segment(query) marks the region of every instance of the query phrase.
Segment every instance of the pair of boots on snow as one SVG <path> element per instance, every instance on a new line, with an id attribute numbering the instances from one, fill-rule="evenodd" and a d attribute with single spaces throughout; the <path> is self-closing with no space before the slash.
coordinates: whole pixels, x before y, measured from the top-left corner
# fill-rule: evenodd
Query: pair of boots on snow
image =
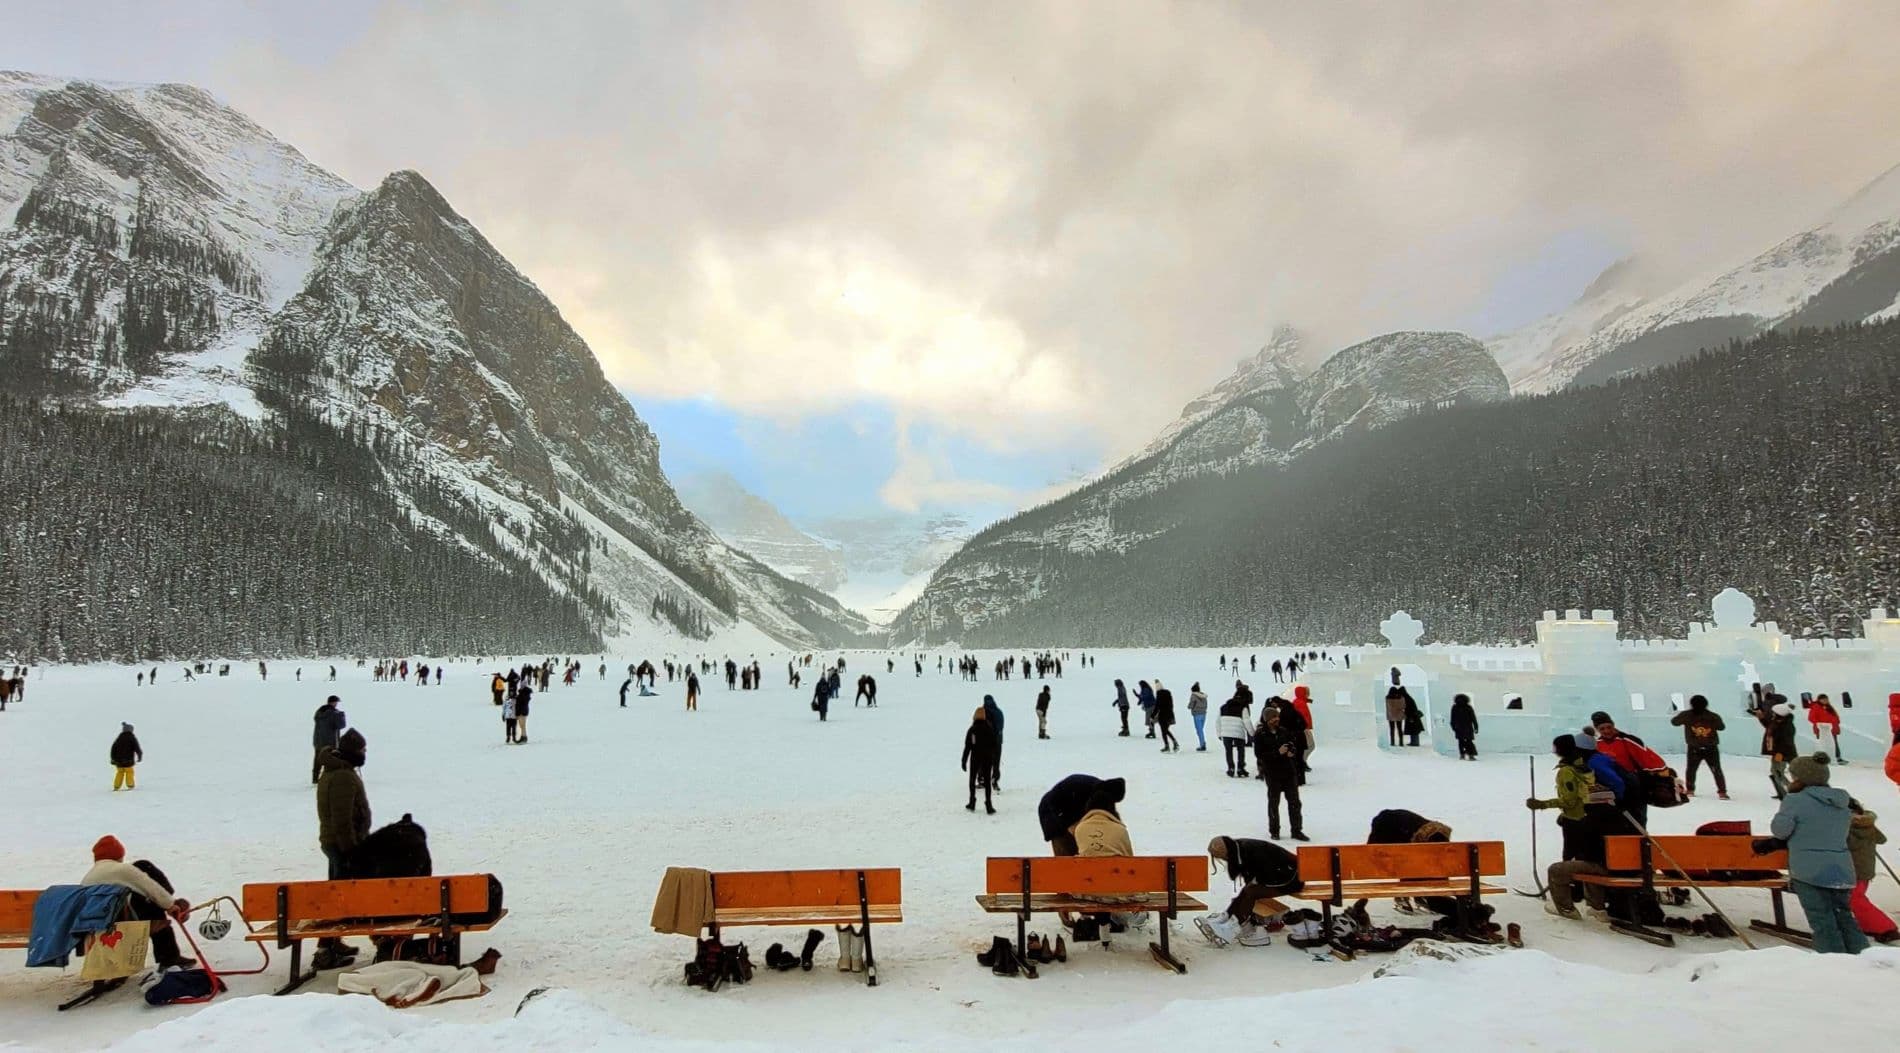
<path id="1" fill-rule="evenodd" d="M 1019 955 L 1014 944 L 1004 937 L 995 937 L 989 950 L 976 955 L 979 966 L 990 968 L 996 976 L 1012 976 L 1021 975 L 1031 978 L 1037 978 L 1036 963 L 1067 962 L 1067 949 L 1063 937 L 1058 935 L 1052 943 L 1047 936 L 1032 933 L 1028 936 L 1024 952 Z"/>
<path id="2" fill-rule="evenodd" d="M 781 972 L 797 968 L 809 972 L 813 966 L 813 954 L 825 935 L 821 930 L 814 928 L 808 931 L 801 955 L 794 955 L 778 942 L 773 944 L 766 950 L 765 961 L 768 967 Z"/>
<path id="3" fill-rule="evenodd" d="M 838 972 L 864 972 L 866 968 L 865 952 L 866 948 L 866 940 L 856 927 L 847 925 L 835 927 L 839 946 Z"/>

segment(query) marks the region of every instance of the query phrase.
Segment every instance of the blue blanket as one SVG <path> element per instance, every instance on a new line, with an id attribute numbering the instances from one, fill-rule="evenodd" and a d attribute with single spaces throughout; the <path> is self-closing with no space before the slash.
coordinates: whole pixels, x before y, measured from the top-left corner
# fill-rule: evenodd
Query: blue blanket
<path id="1" fill-rule="evenodd" d="M 119 885 L 99 884 L 86 886 L 68 885 L 51 886 L 40 893 L 35 903 L 26 963 L 27 967 L 65 967 L 85 936 L 107 931 L 119 918 L 130 892 Z"/>

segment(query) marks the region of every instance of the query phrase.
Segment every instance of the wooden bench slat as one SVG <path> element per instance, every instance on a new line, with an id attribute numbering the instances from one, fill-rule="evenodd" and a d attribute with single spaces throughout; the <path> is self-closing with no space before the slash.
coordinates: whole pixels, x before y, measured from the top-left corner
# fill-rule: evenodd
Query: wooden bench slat
<path id="1" fill-rule="evenodd" d="M 1472 890 L 1468 879 L 1453 879 L 1448 881 L 1350 881 L 1342 883 L 1343 896 L 1346 900 L 1421 897 L 1468 896 Z M 1331 882 L 1307 885 L 1302 892 L 1290 894 L 1297 898 L 1320 901 L 1331 900 L 1333 893 Z M 1479 895 L 1499 895 L 1507 891 L 1503 886 L 1480 881 L 1478 888 Z"/>
<path id="2" fill-rule="evenodd" d="M 287 916 L 293 921 L 307 920 L 325 922 L 348 918 L 411 918 L 437 915 L 441 909 L 441 883 L 446 880 L 450 887 L 450 913 L 478 914 L 489 909 L 489 874 L 473 874 L 399 878 L 259 883 L 242 886 L 242 916 L 254 925 L 278 917 L 277 894 L 280 887 L 288 891 Z"/>
<path id="3" fill-rule="evenodd" d="M 1754 837 L 1746 835 L 1661 835 L 1654 838 L 1658 847 L 1652 851 L 1652 862 L 1658 873 L 1674 872 L 1678 866 L 1694 874 L 1706 871 L 1785 871 L 1788 864 L 1787 852 L 1783 850 L 1756 856 L 1752 846 Z M 1618 871 L 1641 871 L 1643 837 L 1637 835 L 1617 835 L 1605 838 L 1606 868 Z"/>
<path id="4" fill-rule="evenodd" d="M 1340 878 L 1346 881 L 1370 880 L 1439 879 L 1469 874 L 1471 866 L 1469 846 L 1475 843 L 1478 848 L 1478 871 L 1481 876 L 1502 875 L 1506 872 L 1505 845 L 1499 841 L 1439 842 L 1382 845 L 1304 845 L 1297 849 L 1299 878 L 1308 883 L 1323 882 L 1330 885 L 1333 878 L 1333 852 L 1338 852 Z"/>
<path id="5" fill-rule="evenodd" d="M 33 909 L 41 890 L 0 890 L 0 947 L 10 948 L 27 946 L 32 924 Z"/>
<path id="6" fill-rule="evenodd" d="M 719 925 L 729 927 L 789 925 L 856 924 L 863 920 L 858 905 L 834 905 L 761 908 L 731 908 L 715 910 L 714 918 Z M 903 919 L 901 906 L 894 904 L 870 904 L 869 919 L 872 923 L 887 924 L 901 923 Z"/>
<path id="7" fill-rule="evenodd" d="M 423 917 L 402 919 L 382 919 L 361 923 L 329 923 L 311 921 L 293 924 L 289 934 L 291 939 L 300 940 L 335 937 L 406 936 L 435 934 L 441 931 L 441 925 Z M 273 941 L 277 939 L 276 922 L 272 920 L 259 923 L 244 939 L 254 942 Z M 456 932 L 478 932 L 491 930 L 508 912 L 505 908 L 491 921 L 469 924 L 456 924 L 450 927 Z"/>
<path id="8" fill-rule="evenodd" d="M 839 869 L 713 872 L 714 910 L 764 910 L 798 907 L 820 912 L 849 907 L 855 910 L 860 903 L 858 877 L 861 871 L 864 876 L 866 898 L 873 904 L 902 904 L 901 873 L 900 868 L 852 868 Z"/>
<path id="9" fill-rule="evenodd" d="M 1171 859 L 1175 863 L 1176 890 L 1182 892 L 1207 892 L 1209 867 L 1204 856 L 1030 857 L 1030 889 L 1032 893 L 1108 895 L 1135 895 L 1167 889 L 1167 864 Z M 986 893 L 997 894 L 1022 892 L 1022 857 L 991 857 L 986 860 Z"/>
<path id="10" fill-rule="evenodd" d="M 1164 892 L 1117 897 L 1111 901 L 1103 899 L 1087 899 L 1055 893 L 1031 894 L 1029 908 L 1032 913 L 1063 912 L 1094 913 L 1105 912 L 1114 913 L 1163 911 L 1168 908 L 1168 895 Z M 988 913 L 1021 913 L 1022 897 L 1018 892 L 977 895 L 975 901 Z M 1177 911 L 1204 911 L 1210 908 L 1195 896 L 1184 893 L 1177 893 L 1175 900 Z"/>

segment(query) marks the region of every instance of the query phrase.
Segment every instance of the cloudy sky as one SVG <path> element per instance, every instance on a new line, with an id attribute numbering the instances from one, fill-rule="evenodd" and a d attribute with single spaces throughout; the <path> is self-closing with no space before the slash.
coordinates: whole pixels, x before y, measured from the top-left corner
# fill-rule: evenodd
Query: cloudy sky
<path id="1" fill-rule="evenodd" d="M 554 299 L 661 436 L 671 470 L 719 464 L 796 515 L 906 508 L 1002 511 L 1135 449 L 1284 321 L 1331 347 L 1394 328 L 1452 327 L 1487 335 L 1563 305 L 1608 262 L 1635 250 L 1682 267 L 1766 247 L 1900 160 L 1899 4 L 1880 2 L 1436 3 L 854 2 L 157 4 L 0 2 L 0 66 L 107 79 L 185 81 L 204 86 L 361 187 L 400 167 L 420 170 Z"/>

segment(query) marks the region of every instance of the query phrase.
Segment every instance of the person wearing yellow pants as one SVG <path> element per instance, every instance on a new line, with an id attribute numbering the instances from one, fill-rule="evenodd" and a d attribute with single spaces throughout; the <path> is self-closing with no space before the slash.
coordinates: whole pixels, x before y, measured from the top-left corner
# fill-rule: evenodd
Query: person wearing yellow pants
<path id="1" fill-rule="evenodd" d="M 115 768 L 113 790 L 136 788 L 134 765 L 142 760 L 142 751 L 131 724 L 123 722 L 121 731 L 111 746 L 109 759 Z"/>

